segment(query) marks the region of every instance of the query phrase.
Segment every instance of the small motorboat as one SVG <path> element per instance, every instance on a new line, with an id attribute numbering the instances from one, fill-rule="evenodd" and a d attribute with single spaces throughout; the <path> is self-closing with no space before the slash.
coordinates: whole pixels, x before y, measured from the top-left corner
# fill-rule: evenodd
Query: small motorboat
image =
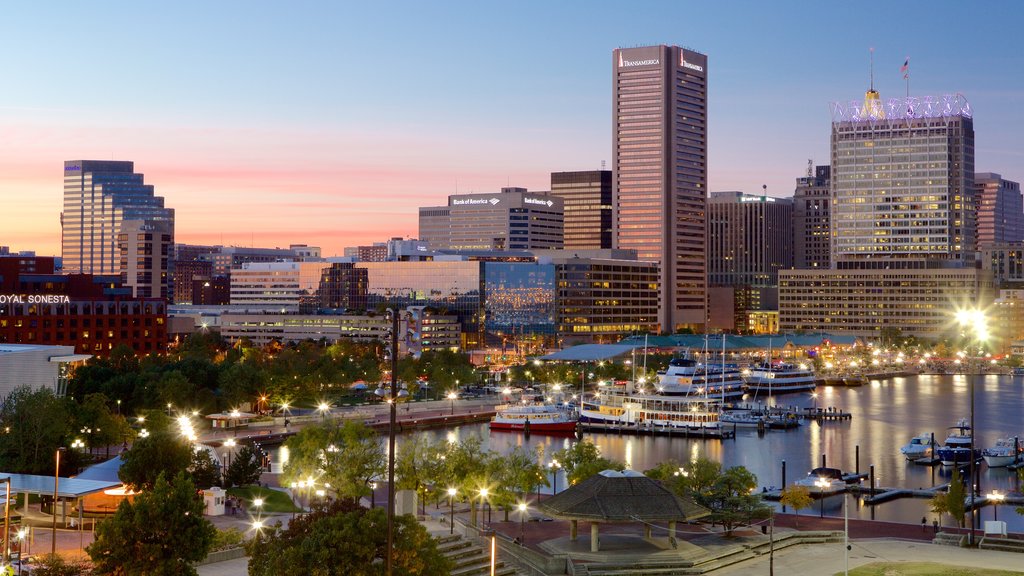
<path id="1" fill-rule="evenodd" d="M 842 493 L 847 490 L 847 482 L 845 481 L 841 470 L 835 468 L 819 467 L 809 472 L 806 478 L 796 481 L 796 485 L 805 487 L 809 490 L 809 495 L 813 498 L 826 498 L 830 496 Z"/>
<path id="2" fill-rule="evenodd" d="M 982 451 L 982 456 L 989 468 L 1005 467 L 1016 463 L 1022 459 L 1022 454 L 1024 450 L 1018 437 L 998 439 L 996 445 L 990 448 L 987 448 Z"/>
<path id="3" fill-rule="evenodd" d="M 909 443 L 900 448 L 900 452 L 905 456 L 908 461 L 914 461 L 925 458 L 930 458 L 933 454 L 933 450 L 935 446 L 934 433 L 924 433 L 911 439 Z"/>

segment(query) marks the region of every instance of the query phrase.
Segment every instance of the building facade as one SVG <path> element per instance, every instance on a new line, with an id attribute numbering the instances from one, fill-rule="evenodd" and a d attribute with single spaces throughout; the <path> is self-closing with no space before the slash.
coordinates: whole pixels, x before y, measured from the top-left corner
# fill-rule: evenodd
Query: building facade
<path id="1" fill-rule="evenodd" d="M 420 207 L 419 212 L 419 237 L 434 250 L 518 250 L 561 248 L 563 244 L 563 199 L 546 192 L 529 192 L 524 188 L 508 187 L 499 193 L 450 195 L 446 207 Z"/>
<path id="2" fill-rule="evenodd" d="M 22 345 L 0 344 L 0 398 L 6 398 L 18 388 L 27 387 L 33 390 L 48 389 L 58 396 L 65 396 L 68 378 L 71 370 L 92 356 L 85 354 L 76 354 L 74 348 L 70 346 Z"/>
<path id="3" fill-rule="evenodd" d="M 354 263 L 341 262 L 331 264 L 322 270 L 320 284 L 318 289 L 319 307 L 323 309 L 354 311 L 367 311 L 368 278 L 366 269 L 356 267 Z"/>
<path id="4" fill-rule="evenodd" d="M 129 161 L 109 161 L 77 160 L 64 162 L 64 185 L 63 208 L 61 215 L 63 268 L 67 273 L 121 274 L 121 252 L 118 246 L 118 235 L 122 233 L 122 223 L 126 221 L 140 221 L 152 225 L 159 223 L 168 226 L 173 238 L 174 210 L 164 207 L 164 198 L 154 195 L 154 187 L 144 183 L 144 174 L 134 173 L 134 163 Z"/>
<path id="5" fill-rule="evenodd" d="M 562 172 L 551 172 L 551 194 L 562 198 L 564 209 L 564 222 L 563 245 L 565 249 L 612 249 L 613 210 L 612 205 L 612 170 L 594 170 L 592 171 Z"/>
<path id="6" fill-rule="evenodd" d="M 797 179 L 793 202 L 793 266 L 798 269 L 814 269 L 825 270 L 831 268 L 831 201 L 830 196 L 831 166 L 815 166 L 813 174 L 809 172 L 806 176 Z"/>
<path id="7" fill-rule="evenodd" d="M 173 251 L 173 222 L 164 221 L 124 220 L 118 235 L 118 247 L 120 254 L 121 283 L 125 286 L 131 288 L 134 296 L 144 298 L 162 298 L 166 300 L 173 296 L 170 292 L 171 287 L 170 256 Z"/>
<path id="8" fill-rule="evenodd" d="M 332 266 L 328 262 L 280 262 L 266 263 L 254 262 L 244 264 L 240 267 L 231 271 L 230 280 L 230 304 L 241 306 L 270 306 L 279 307 L 284 312 L 314 312 L 320 305 L 319 291 L 324 271 Z"/>
<path id="9" fill-rule="evenodd" d="M 975 197 L 977 204 L 977 246 L 979 251 L 996 244 L 1012 243 L 1024 241 L 1024 199 L 1021 194 L 1019 183 L 1004 179 L 997 173 L 978 173 L 974 175 Z"/>
<path id="10" fill-rule="evenodd" d="M 705 218 L 707 189 L 707 90 L 708 64 L 706 55 L 675 46 L 660 46 L 617 49 L 613 51 L 613 170 L 614 248 L 637 250 L 639 260 L 659 262 L 661 295 L 659 324 L 668 332 L 684 327 L 702 330 L 706 322 Z"/>

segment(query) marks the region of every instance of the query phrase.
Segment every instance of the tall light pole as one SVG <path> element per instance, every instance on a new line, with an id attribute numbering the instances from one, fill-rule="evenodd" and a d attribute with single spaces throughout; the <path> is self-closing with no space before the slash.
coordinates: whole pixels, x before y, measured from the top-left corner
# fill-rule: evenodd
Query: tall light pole
<path id="1" fill-rule="evenodd" d="M 59 491 L 59 480 L 60 458 L 61 452 L 65 450 L 61 446 L 56 452 L 56 463 L 54 481 L 54 489 L 52 509 L 53 518 L 52 521 L 52 531 L 51 554 L 56 554 L 56 538 L 57 516 L 57 503 Z"/>
<path id="2" fill-rule="evenodd" d="M 1005 494 L 1000 493 L 994 490 L 988 495 L 988 499 L 993 502 L 994 521 L 998 521 L 998 508 L 999 504 L 1005 500 Z"/>
<path id="3" fill-rule="evenodd" d="M 454 498 L 457 492 L 457 489 L 453 487 L 447 489 L 447 493 L 449 497 L 450 511 L 450 534 L 453 535 L 454 533 Z"/>
<path id="4" fill-rule="evenodd" d="M 326 415 L 330 410 L 330 406 L 325 402 L 320 402 L 317 409 L 321 412 L 322 418 L 322 423 L 324 423 L 326 419 Z"/>
<path id="5" fill-rule="evenodd" d="M 814 482 L 815 486 L 819 488 L 820 512 L 820 518 L 823 518 L 824 500 L 824 490 L 829 486 L 829 482 L 823 478 L 820 478 Z"/>
<path id="6" fill-rule="evenodd" d="M 453 391 L 452 391 L 448 393 L 447 397 L 451 402 L 451 415 L 454 415 L 454 403 L 458 396 L 457 392 Z"/>
<path id="7" fill-rule="evenodd" d="M 970 494 L 969 498 L 971 513 L 971 525 L 968 536 L 969 545 L 974 546 L 974 534 L 978 516 L 975 506 L 976 478 L 976 467 L 975 440 L 976 436 L 975 421 L 975 379 L 970 370 L 970 355 L 968 355 L 968 368 L 967 373 L 969 380 L 970 410 L 970 426 L 971 430 L 969 471 L 970 477 Z M 964 309 L 956 312 L 956 322 L 965 329 L 970 328 L 974 333 L 974 337 L 979 345 L 987 340 L 989 335 L 985 313 L 978 309 Z"/>
<path id="8" fill-rule="evenodd" d="M 393 576 L 394 515 L 395 517 L 395 484 L 394 480 L 397 408 L 397 400 L 409 396 L 407 391 L 398 389 L 397 375 L 398 365 L 398 336 L 400 311 L 396 309 L 388 309 L 392 319 L 391 340 L 391 369 L 390 384 L 386 390 L 382 385 L 374 393 L 383 399 L 389 404 L 388 455 L 388 499 L 387 522 L 387 549 L 385 563 L 387 576 Z"/>
<path id="9" fill-rule="evenodd" d="M 521 546 L 525 546 L 525 518 L 527 510 L 527 504 L 524 502 L 520 502 L 518 505 L 518 509 L 520 513 L 521 527 L 520 536 L 519 541 Z"/>

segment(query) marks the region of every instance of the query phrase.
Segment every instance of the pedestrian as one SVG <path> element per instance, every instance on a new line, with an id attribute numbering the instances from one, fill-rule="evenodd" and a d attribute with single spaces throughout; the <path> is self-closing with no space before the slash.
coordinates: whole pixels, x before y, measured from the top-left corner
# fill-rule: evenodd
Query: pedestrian
<path id="1" fill-rule="evenodd" d="M 939 524 L 938 520 L 933 520 L 933 529 L 936 534 L 939 532 Z"/>
<path id="2" fill-rule="evenodd" d="M 927 521 L 926 517 L 922 517 L 921 522 L 922 528 L 922 532 L 926 532 L 926 525 Z"/>

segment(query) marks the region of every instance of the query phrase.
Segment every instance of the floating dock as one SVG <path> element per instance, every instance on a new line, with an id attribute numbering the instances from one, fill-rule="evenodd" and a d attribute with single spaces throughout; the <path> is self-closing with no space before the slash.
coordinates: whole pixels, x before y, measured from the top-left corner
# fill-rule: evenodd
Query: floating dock
<path id="1" fill-rule="evenodd" d="M 727 439 L 735 437 L 735 429 L 724 425 L 720 428 L 686 427 L 642 426 L 587 422 L 580 422 L 580 427 L 583 431 L 622 434 L 645 435 L 654 435 L 674 437 L 715 439 Z"/>

